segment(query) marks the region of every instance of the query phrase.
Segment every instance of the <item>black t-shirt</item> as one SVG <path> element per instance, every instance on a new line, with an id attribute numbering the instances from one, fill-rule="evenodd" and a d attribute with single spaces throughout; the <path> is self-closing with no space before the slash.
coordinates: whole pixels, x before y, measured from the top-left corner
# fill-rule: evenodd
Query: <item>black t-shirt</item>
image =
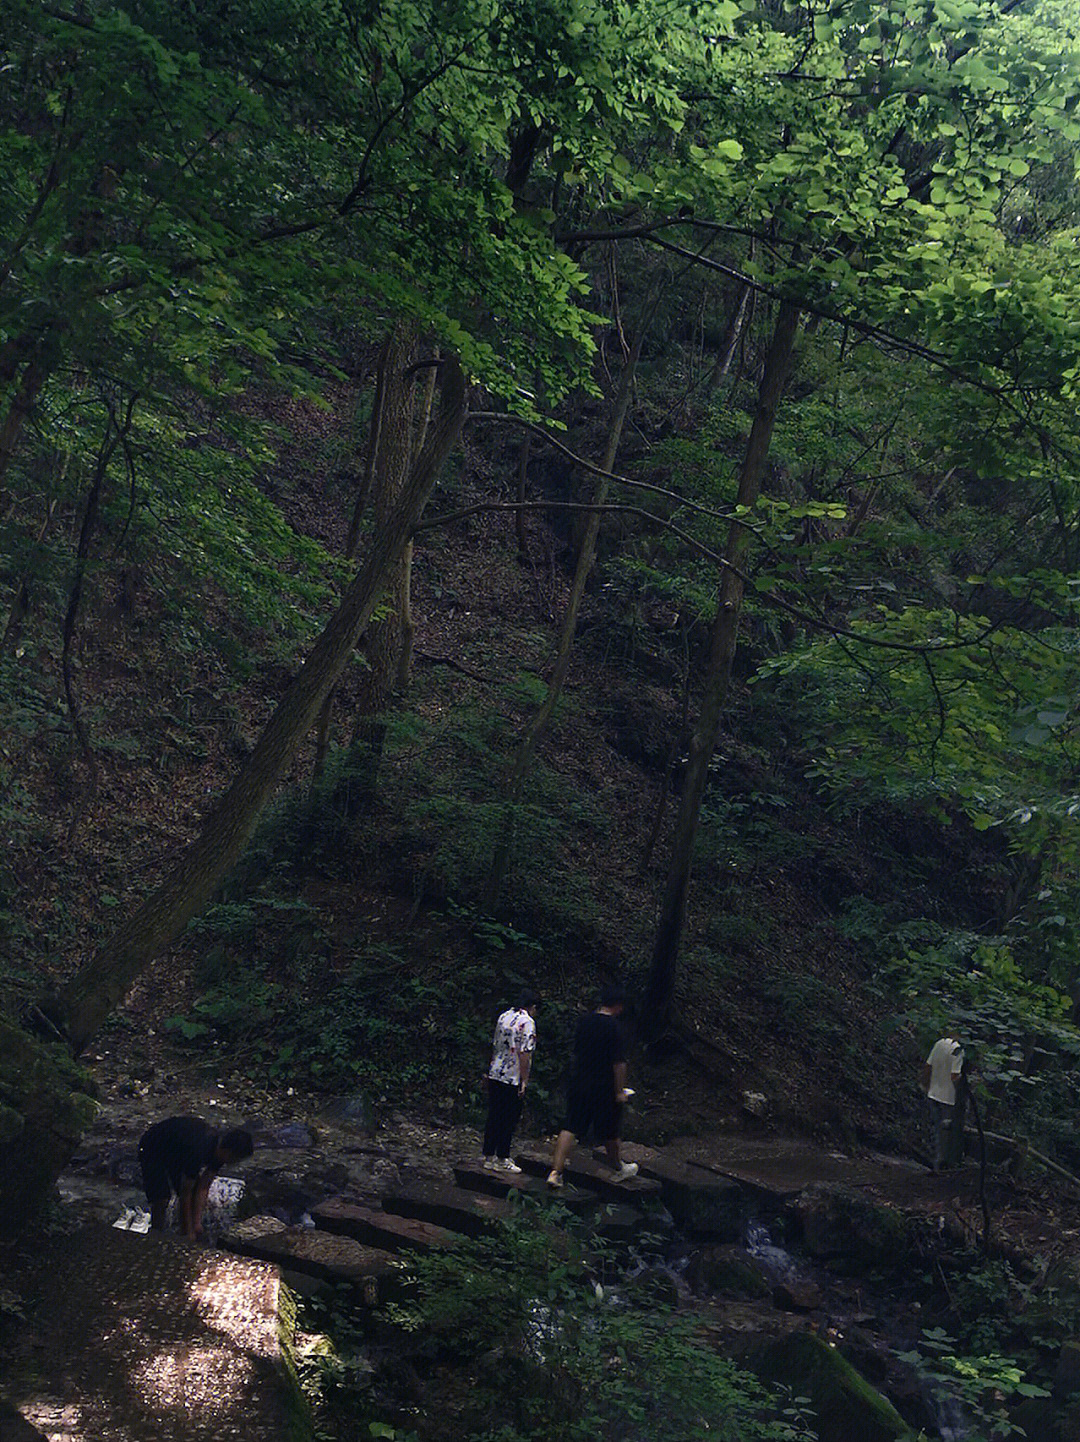
<path id="1" fill-rule="evenodd" d="M 615 1016 L 596 1011 L 580 1019 L 575 1033 L 571 1071 L 571 1079 L 574 1084 L 584 1087 L 613 1087 L 613 1065 L 625 1061 L 625 1048 L 621 1025 Z"/>
<path id="2" fill-rule="evenodd" d="M 140 1155 L 155 1162 L 165 1169 L 175 1190 L 179 1192 L 181 1180 L 196 1180 L 206 1167 L 217 1169 L 215 1153 L 218 1141 L 218 1133 L 199 1117 L 179 1116 L 165 1119 L 151 1126 L 140 1141 Z"/>

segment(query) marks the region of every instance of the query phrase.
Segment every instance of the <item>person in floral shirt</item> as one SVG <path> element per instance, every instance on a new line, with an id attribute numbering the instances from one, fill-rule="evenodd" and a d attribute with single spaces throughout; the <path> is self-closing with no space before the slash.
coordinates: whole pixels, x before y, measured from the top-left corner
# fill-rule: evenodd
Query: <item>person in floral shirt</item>
<path id="1" fill-rule="evenodd" d="M 536 1043 L 535 1015 L 538 998 L 531 992 L 520 996 L 518 1005 L 503 1012 L 498 1018 L 495 1027 L 491 1061 L 487 1075 L 488 1113 L 483 1145 L 484 1169 L 516 1174 L 522 1171 L 509 1156 L 512 1135 L 520 1117 Z"/>

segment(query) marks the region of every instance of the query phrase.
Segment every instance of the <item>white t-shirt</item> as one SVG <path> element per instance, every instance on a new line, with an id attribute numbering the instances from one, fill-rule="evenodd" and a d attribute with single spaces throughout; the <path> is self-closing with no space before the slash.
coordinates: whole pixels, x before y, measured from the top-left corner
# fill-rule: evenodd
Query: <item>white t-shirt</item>
<path id="1" fill-rule="evenodd" d="M 497 1021 L 494 1034 L 492 1058 L 488 1074 L 490 1079 L 516 1086 L 521 1082 L 519 1053 L 534 1051 L 536 1042 L 536 1029 L 534 1020 L 527 1011 L 511 1008 L 500 1015 Z"/>
<path id="2" fill-rule="evenodd" d="M 926 1063 L 931 1069 L 930 1083 L 927 1094 L 930 1099 L 950 1105 L 956 1105 L 956 1090 L 952 1075 L 960 1073 L 963 1064 L 964 1054 L 959 1042 L 949 1037 L 938 1039 L 931 1050 Z"/>

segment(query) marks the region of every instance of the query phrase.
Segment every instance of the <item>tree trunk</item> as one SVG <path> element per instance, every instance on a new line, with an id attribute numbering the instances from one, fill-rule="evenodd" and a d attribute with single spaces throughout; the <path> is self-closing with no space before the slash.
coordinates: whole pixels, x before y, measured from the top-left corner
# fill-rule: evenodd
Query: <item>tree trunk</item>
<path id="1" fill-rule="evenodd" d="M 393 331 L 387 337 L 380 352 L 368 442 L 361 481 L 358 486 L 346 541 L 345 558 L 348 562 L 354 559 L 359 548 L 361 522 L 370 492 L 381 437 L 385 400 L 385 384 L 387 368 L 392 351 Z M 331 688 L 320 710 L 316 726 L 316 745 L 312 779 L 313 786 L 317 785 L 323 775 L 332 715 L 335 688 Z"/>
<path id="2" fill-rule="evenodd" d="M 644 1040 L 655 1043 L 670 1024 L 679 950 L 685 921 L 695 839 L 711 759 L 715 749 L 736 648 L 744 585 L 737 571 L 750 537 L 744 526 L 731 525 L 725 550 L 726 565 L 720 577 L 717 613 L 710 636 L 709 658 L 701 711 L 691 741 L 669 867 L 642 1010 Z M 790 367 L 798 326 L 798 307 L 790 301 L 782 301 L 765 363 L 755 416 L 740 472 L 737 505 L 753 510 L 761 488 L 779 403 Z"/>
<path id="3" fill-rule="evenodd" d="M 190 919 L 206 904 L 247 845 L 262 810 L 353 651 L 387 585 L 447 455 L 458 439 L 466 412 L 466 388 L 459 364 L 449 357 L 442 363 L 440 407 L 427 444 L 410 471 L 404 486 L 375 533 L 367 561 L 347 589 L 338 608 L 315 643 L 301 671 L 290 684 L 239 775 L 208 816 L 199 837 L 184 851 L 176 867 L 44 1009 L 56 1020 L 76 1053 L 82 1050 L 151 959 L 178 937 Z"/>
<path id="4" fill-rule="evenodd" d="M 415 641 L 415 623 L 411 599 L 411 588 L 414 554 L 414 542 L 410 540 L 403 553 L 401 580 L 401 644 L 394 689 L 400 696 L 407 690 L 411 672 Z M 413 456 L 423 449 L 432 413 L 437 367 L 433 365 L 429 370 L 421 406 L 420 422 L 413 444 Z"/>
<path id="5" fill-rule="evenodd" d="M 386 725 L 383 715 L 394 689 L 403 642 L 403 595 L 406 545 L 388 574 L 379 609 L 381 615 L 367 626 L 361 648 L 368 667 L 362 675 L 355 713 L 345 808 L 347 816 L 358 817 L 366 813 L 374 802 L 384 745 Z M 380 442 L 375 461 L 372 489 L 374 520 L 377 530 L 396 504 L 408 472 L 412 453 L 416 389 L 416 340 L 413 331 L 400 328 L 395 332 L 387 362 Z"/>
<path id="6" fill-rule="evenodd" d="M 588 577 L 593 565 L 602 512 L 608 489 L 608 480 L 601 476 L 596 480 L 592 504 L 597 508 L 589 513 L 579 550 L 570 594 L 564 614 L 547 695 L 524 732 L 511 766 L 506 789 L 506 810 L 483 892 L 482 909 L 488 913 L 494 911 L 507 875 L 513 846 L 514 812 L 525 780 L 531 768 L 539 741 L 545 733 L 557 706 L 569 670 L 581 602 Z M 601 469 L 609 472 L 613 469 L 632 393 L 635 372 L 645 334 L 659 298 L 654 295 L 647 304 L 638 330 L 624 364 L 615 400 Z"/>
<path id="7" fill-rule="evenodd" d="M 5 418 L 0 428 L 0 481 L 4 477 L 15 451 L 24 423 L 31 413 L 48 373 L 47 367 L 40 355 L 35 355 L 26 364 Z"/>

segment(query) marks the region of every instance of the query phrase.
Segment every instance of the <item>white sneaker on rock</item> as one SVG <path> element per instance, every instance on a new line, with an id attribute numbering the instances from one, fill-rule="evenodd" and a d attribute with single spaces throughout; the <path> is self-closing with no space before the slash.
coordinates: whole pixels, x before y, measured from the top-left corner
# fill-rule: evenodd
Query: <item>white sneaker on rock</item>
<path id="1" fill-rule="evenodd" d="M 509 1174 L 521 1174 L 522 1170 L 510 1157 L 501 1159 L 498 1163 L 499 1170 Z"/>
<path id="2" fill-rule="evenodd" d="M 494 1157 L 490 1157 L 484 1156 L 482 1164 L 483 1171 L 495 1171 L 500 1169 L 498 1159 Z"/>
<path id="3" fill-rule="evenodd" d="M 638 1164 L 632 1163 L 621 1162 L 615 1172 L 615 1180 L 620 1182 L 625 1181 L 637 1176 L 639 1169 Z"/>

